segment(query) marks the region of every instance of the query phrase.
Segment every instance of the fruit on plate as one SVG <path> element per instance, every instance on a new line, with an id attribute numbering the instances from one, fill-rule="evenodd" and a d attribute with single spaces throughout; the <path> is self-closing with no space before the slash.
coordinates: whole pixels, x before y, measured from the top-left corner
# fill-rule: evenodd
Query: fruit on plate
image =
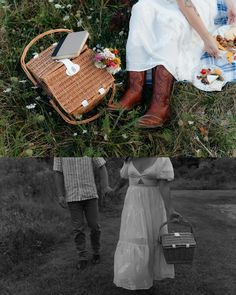
<path id="1" fill-rule="evenodd" d="M 224 79 L 222 75 L 222 71 L 218 68 L 213 69 L 207 68 L 202 68 L 200 72 L 200 75 L 197 76 L 197 79 L 201 80 L 202 83 L 206 85 L 207 85 L 211 84 L 217 80 L 220 81 L 224 81 Z"/>
<path id="2" fill-rule="evenodd" d="M 222 71 L 218 68 L 216 68 L 211 72 L 214 74 L 220 76 L 222 75 Z"/>
<path id="3" fill-rule="evenodd" d="M 227 50 L 232 51 L 236 50 L 236 35 L 233 39 L 229 39 L 220 35 L 218 35 L 215 37 L 218 44 L 218 48 L 221 50 Z"/>
<path id="4" fill-rule="evenodd" d="M 225 55 L 226 58 L 229 63 L 233 63 L 235 61 L 236 57 L 236 33 L 231 32 L 231 33 L 227 35 L 227 34 L 225 35 L 229 37 L 232 39 L 225 38 L 227 37 L 222 37 L 221 35 L 217 35 L 216 38 L 216 42 L 217 40 L 218 47 L 221 51 L 225 51 L 226 54 Z M 234 35 L 235 34 L 235 37 Z"/>
<path id="5" fill-rule="evenodd" d="M 227 51 L 226 57 L 229 63 L 232 63 L 234 60 L 234 56 L 233 52 L 229 51 L 228 53 Z"/>

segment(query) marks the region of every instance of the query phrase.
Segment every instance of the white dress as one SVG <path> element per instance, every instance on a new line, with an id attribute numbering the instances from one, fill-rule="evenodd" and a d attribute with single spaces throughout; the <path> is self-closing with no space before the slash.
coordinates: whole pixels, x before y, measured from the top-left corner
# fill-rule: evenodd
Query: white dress
<path id="1" fill-rule="evenodd" d="M 158 65 L 164 65 L 166 68 L 178 81 L 183 80 L 192 81 L 193 71 L 198 64 L 204 48 L 203 42 L 197 33 L 190 25 L 178 7 L 176 0 L 141 0 L 133 6 L 130 22 L 129 34 L 126 49 L 127 71 L 142 71 L 150 69 Z M 192 0 L 209 32 L 213 32 L 216 28 L 214 24 L 214 20 L 217 14 L 217 0 Z"/>
<path id="2" fill-rule="evenodd" d="M 158 241 L 160 227 L 166 220 L 166 211 L 159 187 L 159 180 L 162 179 L 172 180 L 174 177 L 173 168 L 169 158 L 157 158 L 154 164 L 141 173 L 136 169 L 132 161 L 125 163 L 121 171 L 122 178 L 129 178 L 129 186 L 126 196 L 122 213 L 119 239 L 115 253 L 114 260 L 114 282 L 116 286 L 131 290 L 144 289 L 149 289 L 153 284 L 153 280 L 160 280 L 166 278 L 174 278 L 174 266 L 166 263 L 161 247 Z M 163 227 L 162 232 L 166 232 L 168 227 Z"/>

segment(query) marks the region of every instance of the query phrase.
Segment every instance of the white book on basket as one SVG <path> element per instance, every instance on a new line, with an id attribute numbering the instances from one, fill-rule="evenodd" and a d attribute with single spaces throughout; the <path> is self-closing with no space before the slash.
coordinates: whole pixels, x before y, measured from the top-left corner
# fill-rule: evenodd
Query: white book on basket
<path id="1" fill-rule="evenodd" d="M 78 32 L 72 32 L 68 34 L 59 41 L 57 45 L 52 54 L 52 59 L 67 59 L 74 58 L 80 55 L 81 52 L 90 34 L 86 31 L 80 31 Z"/>

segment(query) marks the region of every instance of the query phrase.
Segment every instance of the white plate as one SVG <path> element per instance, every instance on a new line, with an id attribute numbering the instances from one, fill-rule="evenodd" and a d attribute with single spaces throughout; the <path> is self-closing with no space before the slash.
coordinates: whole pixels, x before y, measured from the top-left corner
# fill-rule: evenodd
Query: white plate
<path id="1" fill-rule="evenodd" d="M 204 65 L 204 64 L 197 67 L 194 72 L 193 83 L 198 89 L 205 91 L 221 91 L 223 86 L 228 82 L 226 81 L 221 81 L 217 80 L 210 84 L 203 84 L 200 79 L 197 78 L 197 76 L 200 76 L 200 71 L 204 68 L 208 69 L 209 67 L 212 71 L 213 70 L 220 67 L 216 66 L 217 65 Z M 223 72 L 221 68 L 222 75 L 224 78 L 224 74 Z"/>

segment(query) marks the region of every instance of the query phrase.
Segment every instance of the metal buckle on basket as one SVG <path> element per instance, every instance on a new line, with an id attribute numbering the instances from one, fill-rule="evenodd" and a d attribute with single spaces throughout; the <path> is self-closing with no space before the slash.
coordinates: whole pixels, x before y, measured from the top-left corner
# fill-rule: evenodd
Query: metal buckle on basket
<path id="1" fill-rule="evenodd" d="M 174 233 L 175 238 L 176 237 L 179 237 L 180 235 L 180 233 L 176 233 L 178 232 Z"/>
<path id="2" fill-rule="evenodd" d="M 176 245 L 174 244 L 172 244 L 172 248 L 176 248 Z"/>
<path id="3" fill-rule="evenodd" d="M 189 248 L 190 246 L 190 244 L 188 242 L 186 245 L 186 248 Z"/>

